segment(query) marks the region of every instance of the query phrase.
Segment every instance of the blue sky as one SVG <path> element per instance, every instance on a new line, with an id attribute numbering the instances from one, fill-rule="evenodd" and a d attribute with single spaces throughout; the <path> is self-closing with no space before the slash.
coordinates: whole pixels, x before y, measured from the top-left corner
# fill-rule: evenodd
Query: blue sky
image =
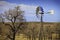
<path id="1" fill-rule="evenodd" d="M 9 9 L 7 8 L 12 8 L 16 6 L 17 5 L 18 5 L 22 6 L 22 10 L 26 11 L 25 12 L 25 16 L 27 21 L 30 22 L 35 21 L 39 21 L 41 20 L 37 18 L 35 12 L 37 6 L 42 6 L 45 12 L 47 12 L 52 9 L 56 12 L 52 15 L 50 14 L 44 14 L 43 19 L 44 22 L 60 22 L 60 0 L 0 0 L 0 12 L 4 12 L 2 11 Z M 3 2 L 2 3 L 2 1 L 3 1 Z M 2 7 L 2 5 L 3 5 L 3 6 Z"/>

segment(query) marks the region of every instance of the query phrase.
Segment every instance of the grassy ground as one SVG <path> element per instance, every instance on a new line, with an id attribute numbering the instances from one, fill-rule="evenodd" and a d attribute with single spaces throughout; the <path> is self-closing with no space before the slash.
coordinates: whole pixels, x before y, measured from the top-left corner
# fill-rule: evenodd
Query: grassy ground
<path id="1" fill-rule="evenodd" d="M 43 25 L 44 25 L 44 29 L 49 26 L 50 26 L 51 30 L 53 30 L 55 33 L 54 29 L 55 31 L 57 27 L 58 30 L 60 30 L 60 23 L 57 23 L 53 22 L 55 23 L 49 22 L 51 23 L 47 22 L 44 22 Z M 42 23 L 38 22 L 28 22 L 27 21 L 28 25 L 29 28 L 34 27 L 36 26 L 39 31 L 39 27 L 42 26 L 40 24 Z M 16 36 L 16 40 L 26 40 L 28 39 L 23 37 L 25 36 L 21 34 L 22 35 Z M 3 25 L 0 23 L 1 24 L 0 27 L 4 27 L 3 30 L 4 31 L 6 31 L 3 33 L 7 32 L 8 29 Z M 54 34 L 56 33 L 52 34 L 52 38 L 54 39 L 55 38 L 57 37 L 55 36 L 59 34 Z M 0 35 L 0 40 L 3 40 L 4 38 L 5 37 L 1 37 Z M 47 38 L 46 40 L 48 40 Z M 5 28 L 6 28 L 6 29 L 5 30 Z M 38 40 L 38 39 L 37 38 L 37 40 Z"/>

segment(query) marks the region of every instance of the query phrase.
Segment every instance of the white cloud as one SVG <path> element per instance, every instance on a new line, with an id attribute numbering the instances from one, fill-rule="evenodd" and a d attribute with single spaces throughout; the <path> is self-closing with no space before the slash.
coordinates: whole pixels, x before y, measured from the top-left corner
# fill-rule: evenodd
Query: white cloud
<path id="1" fill-rule="evenodd" d="M 34 6 L 22 4 L 11 3 L 4 1 L 0 1 L 0 10 L 3 10 L 1 11 L 6 10 L 8 10 L 6 9 L 12 8 L 16 6 L 21 6 L 21 8 L 22 10 L 31 12 L 35 11 L 36 7 L 37 6 Z"/>
<path id="2" fill-rule="evenodd" d="M 0 6 L 4 6 L 9 5 L 9 3 L 5 1 L 0 1 Z"/>
<path id="3" fill-rule="evenodd" d="M 36 6 L 27 5 L 21 4 L 18 5 L 22 7 L 20 8 L 24 11 L 25 11 L 26 14 L 28 14 L 27 17 L 28 15 L 33 16 L 31 15 L 35 13 Z"/>
<path id="4" fill-rule="evenodd" d="M 9 8 L 13 8 L 14 7 L 18 5 L 14 3 L 10 3 L 5 1 L 0 1 L 0 12 L 3 12 L 9 9 Z"/>
<path id="5" fill-rule="evenodd" d="M 35 10 L 37 6 L 29 5 L 21 4 L 11 3 L 4 1 L 0 1 L 0 12 L 3 12 L 9 9 L 10 8 L 14 8 L 16 6 L 20 6 L 23 11 L 25 12 L 25 16 L 28 21 L 31 21 L 36 19 L 35 14 Z M 34 19 L 34 17 L 35 17 L 35 18 Z M 28 20 L 29 19 L 31 20 Z"/>
<path id="6" fill-rule="evenodd" d="M 0 6 L 16 6 L 18 4 L 14 3 L 11 3 L 4 1 L 0 1 Z"/>

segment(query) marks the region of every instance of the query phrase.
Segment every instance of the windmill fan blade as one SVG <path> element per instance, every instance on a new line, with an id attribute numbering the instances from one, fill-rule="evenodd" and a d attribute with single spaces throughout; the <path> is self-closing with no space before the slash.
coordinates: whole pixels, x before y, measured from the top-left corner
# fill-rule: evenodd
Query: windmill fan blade
<path id="1" fill-rule="evenodd" d="M 36 15 L 38 18 L 39 7 L 37 7 L 36 10 Z"/>

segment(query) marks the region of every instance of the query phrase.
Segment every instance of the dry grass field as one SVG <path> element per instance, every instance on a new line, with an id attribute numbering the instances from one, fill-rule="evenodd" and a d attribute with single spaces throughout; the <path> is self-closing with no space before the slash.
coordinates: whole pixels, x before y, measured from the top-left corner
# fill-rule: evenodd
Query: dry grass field
<path id="1" fill-rule="evenodd" d="M 45 22 L 43 23 L 43 30 L 44 30 L 44 33 L 46 36 L 45 36 L 45 40 L 57 40 L 57 39 L 60 40 L 60 23 L 56 23 L 54 22 L 53 24 L 52 22 L 49 23 L 49 22 Z M 33 27 L 36 27 L 36 29 L 35 29 L 38 32 L 40 31 L 41 23 L 40 22 L 27 22 L 27 26 L 29 29 L 27 29 L 25 32 L 27 32 L 29 29 L 32 29 Z M 8 32 L 8 28 L 1 23 L 0 23 L 0 27 L 2 27 L 2 32 L 3 32 L 2 36 L 0 35 L 0 40 L 4 40 L 4 38 L 5 36 L 3 35 Z M 22 34 L 23 32 L 18 35 L 16 34 L 16 38 L 15 38 L 16 40 L 27 40 L 27 39 L 24 34 Z M 52 34 L 51 34 L 52 36 L 50 37 L 50 35 L 48 35 L 49 34 L 49 32 L 52 32 Z M 37 40 L 39 39 L 37 39 L 39 37 L 37 36 L 37 38 L 36 38 Z M 51 38 L 51 37 L 53 37 Z M 48 31 L 48 32 L 47 31 Z M 48 37 L 49 37 L 49 38 Z M 44 39 L 43 40 L 44 40 Z"/>

